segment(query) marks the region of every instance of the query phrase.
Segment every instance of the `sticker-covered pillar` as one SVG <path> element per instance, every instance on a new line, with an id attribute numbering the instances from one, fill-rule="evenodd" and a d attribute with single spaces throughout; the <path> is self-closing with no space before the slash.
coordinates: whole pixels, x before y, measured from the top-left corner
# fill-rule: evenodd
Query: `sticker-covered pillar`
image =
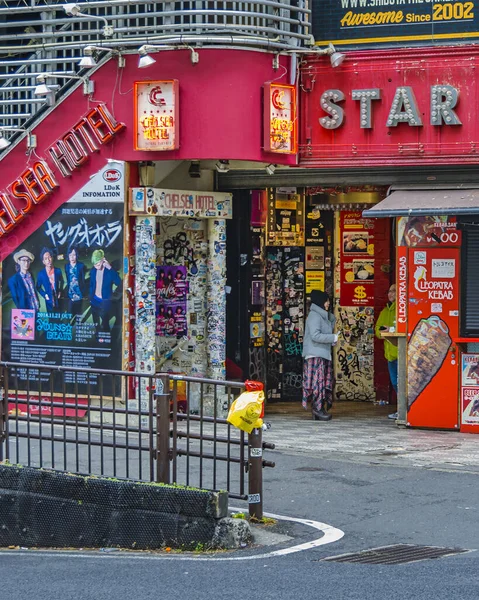
<path id="1" fill-rule="evenodd" d="M 208 219 L 208 245 L 209 243 L 207 282 L 207 330 L 208 376 L 213 379 L 225 379 L 226 375 L 225 363 L 226 355 L 226 237 L 226 221 L 222 219 Z"/>
<path id="2" fill-rule="evenodd" d="M 135 365 L 136 371 L 154 375 L 155 370 L 155 338 L 156 326 L 155 317 L 156 295 L 156 256 L 155 237 L 156 221 L 155 217 L 136 217 L 136 241 L 135 245 L 136 257 L 135 282 L 135 338 L 136 356 Z M 148 408 L 142 405 L 147 401 L 148 395 L 146 388 L 140 390 L 140 396 L 143 410 Z M 142 377 L 142 385 L 146 386 L 148 380 Z"/>

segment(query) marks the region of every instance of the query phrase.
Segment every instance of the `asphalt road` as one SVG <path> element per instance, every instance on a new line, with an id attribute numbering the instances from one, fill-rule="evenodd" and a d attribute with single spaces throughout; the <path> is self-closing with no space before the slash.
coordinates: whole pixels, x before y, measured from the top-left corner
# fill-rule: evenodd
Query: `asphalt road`
<path id="1" fill-rule="evenodd" d="M 294 538 L 279 545 L 212 556 L 205 560 L 201 557 L 182 554 L 174 556 L 132 555 L 121 553 L 72 554 L 59 556 L 32 551 L 0 554 L 1 574 L 0 600 L 58 600 L 71 599 L 94 600 L 153 599 L 219 598 L 303 599 L 400 600 L 477 600 L 479 596 L 478 551 L 432 560 L 392 566 L 323 562 L 324 557 L 395 544 L 417 544 L 479 550 L 479 522 L 478 509 L 479 475 L 470 472 L 356 463 L 346 460 L 320 459 L 311 455 L 293 455 L 276 453 L 277 469 L 265 471 L 265 506 L 268 511 L 290 516 L 314 519 L 327 523 L 344 531 L 344 537 L 335 543 L 285 556 L 241 560 L 245 557 L 301 543 L 319 537 L 317 532 L 306 526 L 281 522 L 276 529 Z"/>

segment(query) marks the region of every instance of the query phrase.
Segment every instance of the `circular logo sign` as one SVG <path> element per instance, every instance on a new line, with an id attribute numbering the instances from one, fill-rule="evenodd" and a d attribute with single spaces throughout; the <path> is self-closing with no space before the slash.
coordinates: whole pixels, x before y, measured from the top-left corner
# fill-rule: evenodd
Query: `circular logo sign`
<path id="1" fill-rule="evenodd" d="M 110 183 L 119 181 L 121 178 L 121 173 L 119 170 L 115 169 L 107 169 L 103 174 L 103 179 L 108 182 L 110 182 Z"/>

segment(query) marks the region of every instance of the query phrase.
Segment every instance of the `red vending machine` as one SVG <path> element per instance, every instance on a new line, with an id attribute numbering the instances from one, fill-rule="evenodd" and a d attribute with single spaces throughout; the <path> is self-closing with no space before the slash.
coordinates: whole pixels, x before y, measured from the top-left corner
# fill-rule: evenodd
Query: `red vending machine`
<path id="1" fill-rule="evenodd" d="M 407 421 L 410 426 L 449 429 L 459 429 L 459 381 L 460 359 L 457 346 L 454 341 L 459 335 L 460 293 L 459 279 L 460 259 L 460 236 L 455 223 L 436 222 L 433 216 L 423 224 L 430 226 L 426 233 L 418 238 L 414 246 L 409 238 L 407 259 L 408 265 L 408 319 L 407 394 L 408 412 Z"/>

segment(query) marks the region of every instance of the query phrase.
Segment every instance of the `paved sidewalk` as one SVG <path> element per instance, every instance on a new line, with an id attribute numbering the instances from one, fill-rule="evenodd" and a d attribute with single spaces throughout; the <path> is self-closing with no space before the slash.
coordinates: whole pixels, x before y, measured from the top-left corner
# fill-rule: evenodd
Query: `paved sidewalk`
<path id="1" fill-rule="evenodd" d="M 372 464 L 384 464 L 400 466 L 414 466 L 439 469 L 467 471 L 479 474 L 479 435 L 458 433 L 454 431 L 441 431 L 398 428 L 394 421 L 388 419 L 386 415 L 394 410 L 389 406 L 371 406 L 354 407 L 355 403 L 339 403 L 332 412 L 333 420 L 324 423 L 312 420 L 310 413 L 297 408 L 268 407 L 264 421 L 271 423 L 271 429 L 264 433 L 264 440 L 276 443 L 276 451 Z"/>

